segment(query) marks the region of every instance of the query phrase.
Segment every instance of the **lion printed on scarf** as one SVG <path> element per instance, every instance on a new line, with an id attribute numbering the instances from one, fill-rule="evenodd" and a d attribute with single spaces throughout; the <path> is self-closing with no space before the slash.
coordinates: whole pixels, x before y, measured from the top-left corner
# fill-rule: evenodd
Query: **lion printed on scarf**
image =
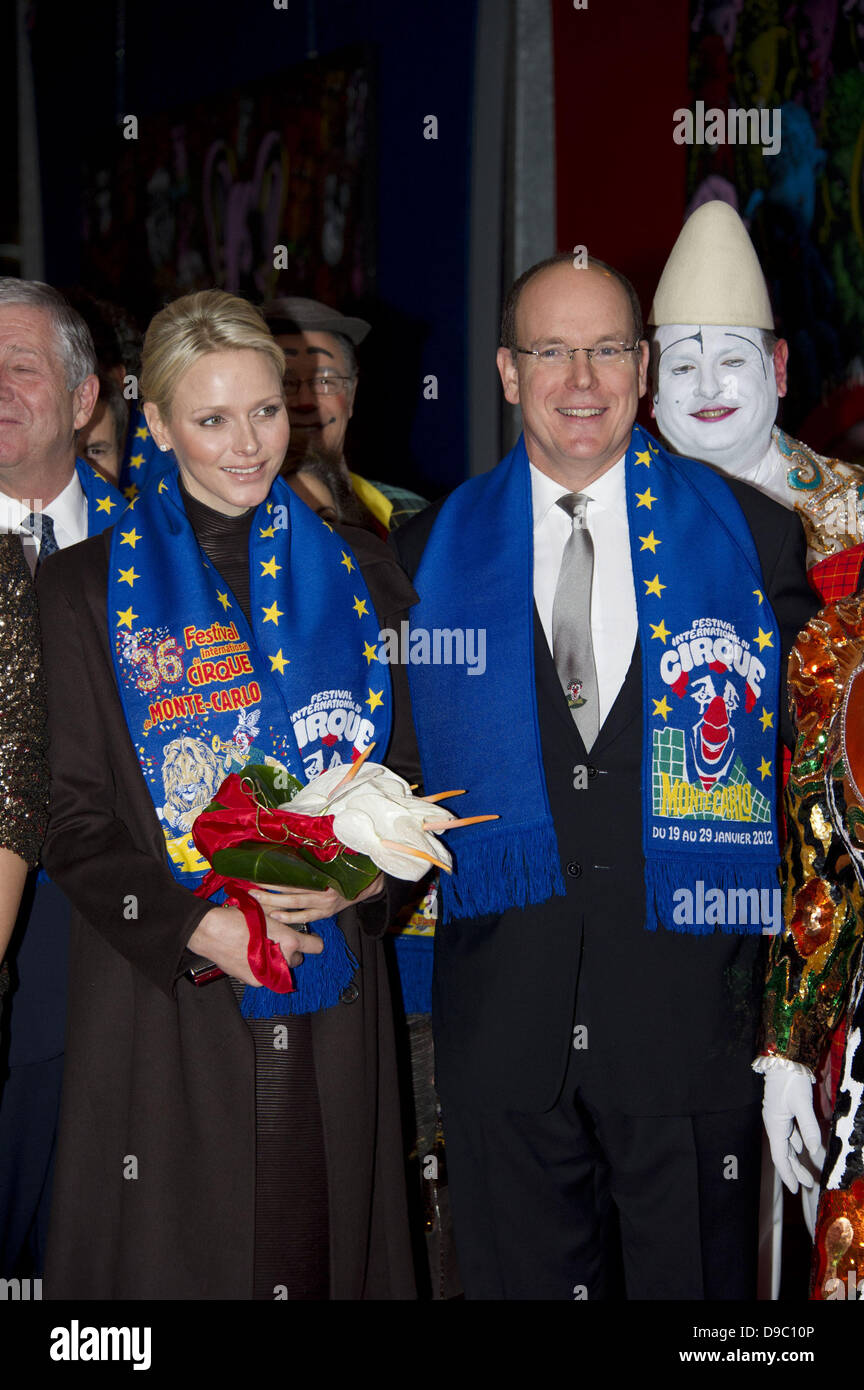
<path id="1" fill-rule="evenodd" d="M 222 780 L 220 765 L 214 753 L 203 741 L 184 735 L 169 742 L 164 749 L 162 773 L 166 804 L 156 808 L 160 819 L 173 834 L 188 834 L 197 816 L 213 798 Z"/>

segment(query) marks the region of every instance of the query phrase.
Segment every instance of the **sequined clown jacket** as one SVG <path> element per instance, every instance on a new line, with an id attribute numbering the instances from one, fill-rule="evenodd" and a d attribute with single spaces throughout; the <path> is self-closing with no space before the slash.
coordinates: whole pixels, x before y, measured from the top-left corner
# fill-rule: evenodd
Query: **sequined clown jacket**
<path id="1" fill-rule="evenodd" d="M 852 743 L 864 745 L 864 680 L 854 682 L 857 671 L 864 671 L 864 595 L 853 595 L 823 609 L 803 630 L 790 654 L 788 688 L 799 735 L 786 792 L 787 839 L 785 852 L 784 931 L 771 941 L 763 1021 L 763 1051 L 805 1065 L 816 1075 L 838 1023 L 846 1016 L 847 1042 L 831 1128 L 816 1229 L 810 1297 L 817 1299 L 847 1297 L 864 1270 L 864 1064 L 861 942 L 864 895 L 864 814 L 860 792 L 864 777 L 854 774 L 860 754 Z M 855 707 L 849 692 L 857 692 Z"/>

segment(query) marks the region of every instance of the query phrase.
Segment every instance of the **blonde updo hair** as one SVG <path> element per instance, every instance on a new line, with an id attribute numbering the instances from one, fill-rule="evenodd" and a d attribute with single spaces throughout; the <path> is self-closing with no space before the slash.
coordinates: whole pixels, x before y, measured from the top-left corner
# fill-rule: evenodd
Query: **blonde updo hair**
<path id="1" fill-rule="evenodd" d="M 271 360 L 281 384 L 285 370 L 285 355 L 272 336 L 260 311 L 245 300 L 217 288 L 188 294 L 172 302 L 154 316 L 147 330 L 143 347 L 140 386 L 142 400 L 154 404 L 163 420 L 169 420 L 174 396 L 180 378 L 199 358 L 209 353 L 248 349 L 261 352 Z"/>

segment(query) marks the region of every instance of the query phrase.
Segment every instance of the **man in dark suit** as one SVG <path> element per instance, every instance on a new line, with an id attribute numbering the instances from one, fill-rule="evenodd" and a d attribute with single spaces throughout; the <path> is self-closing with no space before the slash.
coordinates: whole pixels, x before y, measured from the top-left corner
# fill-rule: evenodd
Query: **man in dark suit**
<path id="1" fill-rule="evenodd" d="M 614 1298 L 624 1286 L 629 1299 L 754 1297 L 760 1142 L 758 1080 L 751 1072 L 762 977 L 761 935 L 647 928 L 643 828 L 643 657 L 642 651 L 634 579 L 639 547 L 632 544 L 623 483 L 638 401 L 645 391 L 648 354 L 637 297 L 627 280 L 599 261 L 579 268 L 562 255 L 532 268 L 516 282 L 505 305 L 498 365 L 506 398 L 522 408 L 533 517 L 533 649 L 523 654 L 536 694 L 536 734 L 495 710 L 499 758 L 508 760 L 517 786 L 536 742 L 562 871 L 556 896 L 473 916 L 456 911 L 438 928 L 433 1002 L 438 1070 L 460 1270 L 468 1298 Z M 676 471 L 678 492 L 689 493 L 684 468 L 727 510 L 728 518 L 705 506 L 699 551 L 682 557 L 695 593 L 713 551 L 729 559 L 727 526 L 743 526 L 754 569 L 728 565 L 721 586 L 750 604 L 768 598 L 779 634 L 781 685 L 776 717 L 766 709 L 762 784 L 773 789 L 779 724 L 786 740 L 785 657 L 816 604 L 806 582 L 804 537 L 798 518 L 752 488 L 688 462 Z M 578 607 L 578 584 L 561 600 L 573 517 L 557 502 L 585 498 L 580 519 L 594 546 L 588 581 L 595 681 L 567 683 L 552 658 L 567 640 L 561 611 Z M 391 538 L 424 601 L 424 574 L 463 493 L 463 488 Z M 444 665 L 425 674 L 433 703 L 414 707 L 424 764 L 432 742 L 464 739 L 466 719 L 447 686 L 435 703 L 435 679 L 453 680 Z M 476 535 L 450 543 L 447 560 L 469 594 L 479 592 L 506 537 L 490 533 L 478 549 Z M 597 706 L 595 728 L 577 722 L 587 692 Z M 456 897 L 459 901 L 460 844 L 454 841 Z M 660 544 L 646 515 L 647 544 Z"/>

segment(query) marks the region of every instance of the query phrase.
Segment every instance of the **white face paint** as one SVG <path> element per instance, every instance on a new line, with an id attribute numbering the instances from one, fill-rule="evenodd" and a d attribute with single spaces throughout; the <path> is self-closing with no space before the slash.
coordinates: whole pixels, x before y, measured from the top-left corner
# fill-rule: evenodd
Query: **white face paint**
<path id="1" fill-rule="evenodd" d="M 664 438 L 680 454 L 710 463 L 726 472 L 744 477 L 753 474 L 769 448 L 771 429 L 777 414 L 778 393 L 772 356 L 763 349 L 760 328 L 723 326 L 663 325 L 655 331 L 661 354 L 654 402 L 658 425 Z"/>

